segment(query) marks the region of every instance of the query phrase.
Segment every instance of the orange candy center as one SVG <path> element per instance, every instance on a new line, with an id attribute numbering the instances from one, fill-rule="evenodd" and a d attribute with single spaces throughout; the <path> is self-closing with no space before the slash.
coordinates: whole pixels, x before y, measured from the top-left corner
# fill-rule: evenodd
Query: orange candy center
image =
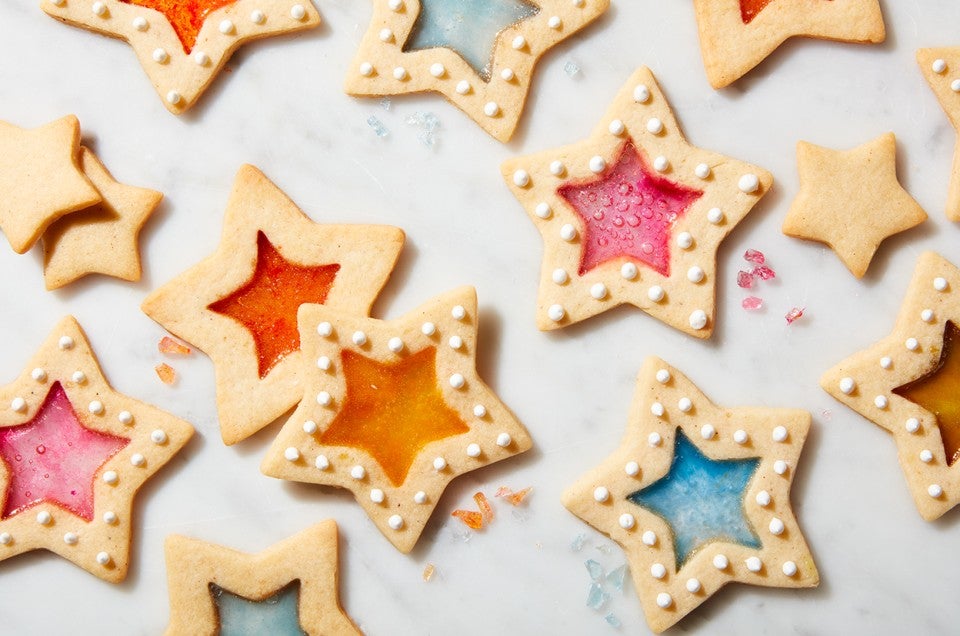
<path id="1" fill-rule="evenodd" d="M 348 350 L 341 351 L 342 372 L 346 381 L 346 393 L 342 408 L 328 428 L 319 434 L 319 442 L 326 445 L 345 446 L 362 450 L 372 456 L 382 468 L 394 486 L 402 485 L 417 455 L 429 443 L 467 432 L 470 428 L 444 400 L 437 380 L 435 347 L 428 347 L 394 363 L 380 362 Z"/>
<path id="2" fill-rule="evenodd" d="M 237 320 L 251 333 L 256 347 L 260 377 L 264 378 L 282 358 L 300 348 L 297 314 L 300 305 L 306 303 L 324 303 L 333 284 L 340 265 L 301 266 L 285 260 L 263 232 L 259 232 L 257 260 L 253 276 L 249 282 L 226 297 L 209 305 L 209 309 Z"/>
<path id="3" fill-rule="evenodd" d="M 744 24 L 748 24 L 773 0 L 740 0 L 741 17 Z"/>
<path id="4" fill-rule="evenodd" d="M 164 15 L 174 30 L 181 42 L 185 52 L 189 54 L 193 49 L 200 31 L 208 14 L 222 7 L 232 4 L 237 0 L 120 0 L 123 2 L 156 10 Z"/>

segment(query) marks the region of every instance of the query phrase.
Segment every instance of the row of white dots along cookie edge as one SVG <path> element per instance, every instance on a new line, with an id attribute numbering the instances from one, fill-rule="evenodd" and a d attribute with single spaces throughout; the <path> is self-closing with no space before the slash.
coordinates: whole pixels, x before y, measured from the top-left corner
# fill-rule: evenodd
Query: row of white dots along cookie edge
<path id="1" fill-rule="evenodd" d="M 752 174 L 744 174 L 738 182 L 739 189 L 746 194 L 753 194 L 759 190 L 759 178 Z M 691 328 L 699 331 L 706 327 L 708 320 L 707 313 L 700 308 L 690 313 L 688 322 Z M 533 181 L 528 170 L 516 169 L 512 176 L 513 184 L 520 188 L 529 188 Z M 646 121 L 645 128 L 648 133 L 658 136 L 667 134 L 666 127 L 660 118 L 652 117 Z M 707 279 L 703 268 L 695 264 L 687 270 L 687 280 L 694 285 L 703 284 Z M 575 242 L 580 234 L 573 223 L 564 223 L 559 230 L 560 238 L 569 243 Z M 589 296 L 600 302 L 608 297 L 609 291 L 605 283 L 597 282 L 590 287 Z M 601 174 L 607 167 L 607 161 L 597 154 L 589 159 L 587 166 L 593 174 Z M 651 101 L 651 92 L 645 84 L 638 84 L 633 93 L 635 102 L 645 104 Z M 676 237 L 677 246 L 684 250 L 694 249 L 696 242 L 690 232 L 682 232 Z M 547 310 L 548 317 L 555 322 L 561 322 L 566 316 L 566 309 L 560 304 L 551 304 Z M 540 202 L 534 209 L 536 217 L 548 222 L 553 216 L 553 211 L 548 202 Z M 628 261 L 621 268 L 620 272 L 623 279 L 630 281 L 636 280 L 639 273 L 637 265 Z M 653 285 L 648 289 L 647 296 L 652 302 L 661 303 L 666 299 L 666 293 L 661 285 Z M 628 132 L 622 119 L 613 119 L 608 126 L 609 134 L 619 138 Z M 553 160 L 547 168 L 554 177 L 562 178 L 567 172 L 566 166 L 560 160 Z M 552 281 L 558 285 L 565 285 L 570 279 L 567 270 L 557 267 L 552 274 Z M 693 168 L 695 176 L 702 180 L 709 179 L 713 171 L 708 164 L 702 163 Z M 725 216 L 720 208 L 711 208 L 707 213 L 708 221 L 715 225 L 722 223 Z M 654 169 L 661 173 L 670 170 L 671 164 L 665 156 L 657 156 L 653 163 Z"/>
<path id="2" fill-rule="evenodd" d="M 934 60 L 931 66 L 931 70 L 938 75 L 943 75 L 948 71 L 949 67 L 946 61 L 942 57 Z M 950 88 L 954 93 L 960 93 L 960 77 L 951 81 Z"/>
<path id="3" fill-rule="evenodd" d="M 930 435 L 932 431 L 924 431 L 919 418 L 911 417 L 904 422 L 904 428 L 910 435 Z M 851 395 L 857 391 L 858 385 L 854 377 L 846 376 L 839 380 L 837 387 L 844 395 Z M 941 293 L 948 293 L 952 290 L 949 281 L 943 277 L 935 277 L 931 282 L 933 289 Z M 908 337 L 904 342 L 904 349 L 909 352 L 916 353 L 923 353 L 923 348 L 919 339 L 914 337 Z M 918 316 L 921 321 L 928 324 L 936 324 L 937 317 L 933 309 L 923 308 Z M 922 448 L 917 455 L 924 464 L 933 464 L 935 460 L 935 452 L 927 448 Z M 883 394 L 877 394 L 873 400 L 873 405 L 879 410 L 886 410 L 889 406 L 890 398 Z M 927 486 L 927 494 L 934 499 L 940 499 L 943 495 L 943 486 L 937 483 L 932 483 Z M 882 369 L 887 370 L 893 369 L 894 363 L 892 356 L 881 356 L 879 363 Z M 936 63 L 943 60 L 937 60 L 934 64 L 934 72 L 941 73 L 947 69 L 944 65 L 942 71 L 938 71 Z"/>
<path id="4" fill-rule="evenodd" d="M 112 16 L 106 2 L 98 0 L 91 4 L 91 12 L 97 17 L 107 20 Z M 218 26 L 218 31 L 224 36 L 236 36 L 237 28 L 231 19 L 223 19 Z M 289 11 L 290 18 L 299 22 L 307 18 L 307 11 L 304 5 L 298 3 L 292 5 Z M 153 61 L 158 64 L 167 64 L 171 58 L 169 54 L 163 47 L 157 47 L 151 54 Z M 209 55 L 200 50 L 191 52 L 190 58 L 199 66 L 204 67 L 209 65 L 211 61 Z M 262 10 L 256 9 L 249 14 L 249 21 L 253 24 L 259 26 L 266 24 L 268 17 Z M 136 16 L 130 23 L 137 32 L 147 32 L 150 27 L 149 21 L 143 16 Z M 165 96 L 168 103 L 175 105 L 179 104 L 183 98 L 181 93 L 175 89 L 167 92 Z M 58 7 L 65 6 L 69 0 L 50 0 L 51 3 Z"/>
<path id="5" fill-rule="evenodd" d="M 438 79 L 450 79 L 449 72 L 441 62 L 432 62 L 426 69 L 432 77 Z M 520 53 L 533 54 L 528 42 L 523 35 L 516 35 L 511 42 L 511 48 Z M 391 72 L 391 76 L 398 82 L 408 81 L 411 77 L 411 73 L 405 66 L 395 66 Z M 501 107 L 496 101 L 487 101 L 484 106 L 483 111 L 486 116 L 492 118 L 498 116 L 501 111 Z M 376 66 L 368 61 L 363 61 L 358 68 L 359 74 L 364 77 L 373 77 L 377 72 Z M 474 90 L 471 84 L 466 78 L 457 82 L 454 90 L 460 95 L 468 95 Z M 393 31 L 388 28 L 382 28 L 378 34 L 378 39 L 386 45 L 396 41 Z M 553 15 L 546 19 L 547 26 L 553 31 L 563 31 L 563 22 L 559 16 Z M 517 75 L 512 68 L 506 67 L 500 70 L 499 78 L 508 83 L 517 81 Z M 395 12 L 399 12 L 403 10 L 405 3 L 401 0 L 386 0 L 390 9 Z M 572 0 L 572 4 L 579 9 L 585 6 L 585 0 Z M 399 47 L 401 43 L 395 43 Z"/>

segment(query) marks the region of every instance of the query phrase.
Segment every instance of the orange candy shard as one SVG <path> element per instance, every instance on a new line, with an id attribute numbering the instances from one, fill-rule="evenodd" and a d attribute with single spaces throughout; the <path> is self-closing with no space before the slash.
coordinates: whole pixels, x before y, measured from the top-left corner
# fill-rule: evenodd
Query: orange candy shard
<path id="1" fill-rule="evenodd" d="M 429 582 L 433 576 L 435 571 L 435 567 L 432 563 L 428 563 L 425 567 L 422 576 L 424 582 Z"/>
<path id="2" fill-rule="evenodd" d="M 158 344 L 158 349 L 161 353 L 179 355 L 189 355 L 192 351 L 189 347 L 173 339 L 168 336 L 164 336 Z"/>
<path id="3" fill-rule="evenodd" d="M 496 497 L 506 499 L 511 505 L 516 506 L 520 505 L 524 501 L 528 494 L 532 491 L 532 487 L 527 487 L 519 491 L 514 492 L 510 488 L 504 487 L 500 487 L 496 493 Z"/>
<path id="4" fill-rule="evenodd" d="M 160 12 L 165 16 L 181 42 L 185 53 L 189 54 L 193 49 L 200 31 L 209 13 L 227 5 L 233 4 L 237 0 L 120 0 L 125 3 L 140 6 Z"/>
<path id="5" fill-rule="evenodd" d="M 249 331 L 254 339 L 258 358 L 260 379 L 264 378 L 282 358 L 300 348 L 297 313 L 301 303 L 325 303 L 341 265 L 302 266 L 286 261 L 261 230 L 258 234 L 257 262 L 251 281 L 228 296 L 209 305 L 209 309 L 237 320 Z"/>
<path id="6" fill-rule="evenodd" d="M 341 351 L 341 366 L 346 385 L 344 404 L 328 428 L 319 435 L 319 444 L 337 445 L 360 449 L 372 455 L 395 487 L 402 485 L 416 457 L 427 444 L 470 431 L 469 427 L 444 400 L 436 375 L 436 347 L 428 347 L 393 363 L 380 362 L 349 350 Z"/>
<path id="7" fill-rule="evenodd" d="M 466 525 L 473 530 L 481 530 L 484 526 L 484 519 L 482 514 L 478 512 L 458 509 L 452 512 L 451 516 L 458 518 Z"/>
<path id="8" fill-rule="evenodd" d="M 485 495 L 481 492 L 476 492 L 473 497 L 483 517 L 484 522 L 488 523 L 493 519 L 494 515 L 493 511 Z"/>
<path id="9" fill-rule="evenodd" d="M 163 383 L 169 385 L 174 383 L 176 379 L 176 372 L 172 367 L 165 363 L 161 363 L 154 368 L 158 376 Z"/>

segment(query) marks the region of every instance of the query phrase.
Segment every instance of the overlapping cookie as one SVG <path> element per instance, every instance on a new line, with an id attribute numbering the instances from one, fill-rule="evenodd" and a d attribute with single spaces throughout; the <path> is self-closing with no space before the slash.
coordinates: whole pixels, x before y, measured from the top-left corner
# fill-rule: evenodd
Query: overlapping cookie
<path id="1" fill-rule="evenodd" d="M 377 96 L 429 91 L 439 92 L 499 141 L 506 141 L 511 137 L 519 119 L 530 87 L 535 64 L 547 50 L 577 32 L 604 12 L 609 7 L 609 0 L 499 0 L 484 2 L 451 2 L 447 0 L 374 0 L 374 15 L 348 73 L 345 86 L 347 93 L 356 96 Z"/>
<path id="2" fill-rule="evenodd" d="M 924 76 L 937 98 L 953 127 L 960 133 L 960 72 L 960 47 L 945 47 L 920 49 L 917 53 L 917 58 Z M 952 221 L 960 221 L 960 142 L 955 150 L 949 185 L 945 216 Z"/>
<path id="3" fill-rule="evenodd" d="M 171 610 L 167 636 L 234 634 L 354 636 L 360 633 L 340 607 L 338 597 L 338 539 L 336 522 L 328 519 L 257 554 L 247 554 L 217 545 L 177 535 L 169 536 L 166 542 L 167 571 Z"/>
<path id="4" fill-rule="evenodd" d="M 714 329 L 717 246 L 772 186 L 772 176 L 761 168 L 694 147 L 685 140 L 663 94 L 650 70 L 642 67 L 633 74 L 591 136 L 577 144 L 509 160 L 500 167 L 504 178 L 539 230 L 545 243 L 535 321 L 541 330 L 559 329 L 628 302 L 671 326 L 700 338 L 708 338 Z"/>
<path id="5" fill-rule="evenodd" d="M 303 384 L 305 397 L 272 444 L 261 466 L 264 474 L 283 479 L 336 486 L 350 490 L 386 538 L 403 553 L 412 550 L 447 485 L 454 477 L 515 455 L 532 447 L 527 431 L 478 376 L 475 368 L 478 322 L 476 293 L 467 286 L 440 296 L 398 320 L 384 321 L 361 317 L 324 305 L 302 305 L 299 317 L 303 362 L 310 370 Z"/>
<path id="6" fill-rule="evenodd" d="M 563 504 L 572 512 L 623 546 L 647 622 L 656 633 L 671 627 L 729 582 L 788 588 L 814 587 L 820 577 L 791 508 L 789 492 L 810 425 L 810 414 L 800 410 L 760 408 L 723 409 L 713 404 L 687 378 L 658 358 L 649 358 L 641 368 L 624 438 L 617 450 L 563 493 Z"/>
<path id="7" fill-rule="evenodd" d="M 190 107 L 206 89 L 237 47 L 251 40 L 311 28 L 320 24 L 320 16 L 309 0 L 42 0 L 41 7 L 47 14 L 66 23 L 127 41 L 131 45 L 147 75 L 170 112 L 180 114 Z"/>
<path id="8" fill-rule="evenodd" d="M 132 500 L 139 487 L 173 457 L 193 435 L 193 427 L 169 414 L 116 392 L 108 384 L 78 322 L 70 316 L 61 321 L 15 382 L 0 389 L 0 451 L 0 561 L 37 548 L 52 551 L 109 583 L 122 581 L 127 573 L 133 520 Z"/>
<path id="9" fill-rule="evenodd" d="M 303 396 L 300 338 L 297 328 L 297 310 L 303 303 L 323 303 L 360 315 L 366 315 L 396 262 L 405 237 L 401 229 L 387 226 L 361 225 L 324 225 L 312 222 L 303 212 L 257 169 L 248 165 L 239 170 L 227 207 L 221 243 L 215 253 L 149 295 L 142 306 L 144 312 L 173 333 L 208 354 L 215 364 L 218 408 L 222 438 L 229 445 L 245 439 L 291 409 Z"/>
<path id="10" fill-rule="evenodd" d="M 905 299 L 891 334 L 870 347 L 848 357 L 822 376 L 821 385 L 832 396 L 891 433 L 897 445 L 899 461 L 920 514 L 926 520 L 937 519 L 960 502 L 960 410 L 957 406 L 960 390 L 960 270 L 937 253 L 925 252 L 919 259 Z"/>

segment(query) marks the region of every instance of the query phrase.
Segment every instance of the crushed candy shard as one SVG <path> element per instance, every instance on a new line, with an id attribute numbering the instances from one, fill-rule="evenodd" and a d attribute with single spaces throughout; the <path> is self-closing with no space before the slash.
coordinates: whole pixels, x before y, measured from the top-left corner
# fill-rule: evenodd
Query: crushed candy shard
<path id="1" fill-rule="evenodd" d="M 157 375 L 163 383 L 169 385 L 175 383 L 177 376 L 175 370 L 169 365 L 165 363 L 160 363 L 155 368 Z"/>
<path id="2" fill-rule="evenodd" d="M 158 344 L 158 349 L 161 353 L 177 355 L 188 355 L 192 352 L 191 348 L 176 340 L 168 336 L 164 336 Z"/>
<path id="3" fill-rule="evenodd" d="M 423 571 L 422 577 L 424 582 L 429 582 L 433 576 L 435 572 L 435 567 L 432 563 L 428 563 L 425 567 Z"/>
<path id="4" fill-rule="evenodd" d="M 784 316 L 788 324 L 792 324 L 793 323 L 804 315 L 805 308 L 794 307 Z"/>
<path id="5" fill-rule="evenodd" d="M 600 611 L 607 603 L 610 599 L 610 595 L 604 591 L 598 583 L 592 582 L 590 586 L 586 603 L 587 606 L 595 611 Z"/>
<path id="6" fill-rule="evenodd" d="M 737 283 L 739 287 L 746 289 L 751 289 L 754 284 L 754 275 L 750 272 L 739 270 L 737 277 Z"/>
<path id="7" fill-rule="evenodd" d="M 615 589 L 622 592 L 628 569 L 627 564 L 624 564 L 608 573 L 606 577 L 606 582 L 610 584 Z"/>
<path id="8" fill-rule="evenodd" d="M 759 265 L 753 269 L 753 275 L 758 278 L 762 280 L 769 280 L 775 278 L 775 271 L 768 267 L 763 265 Z"/>
<path id="9" fill-rule="evenodd" d="M 605 574 L 604 569 L 600 563 L 592 559 L 588 559 L 585 563 L 585 566 L 592 580 L 596 583 L 603 583 L 605 579 Z"/>
<path id="10" fill-rule="evenodd" d="M 484 519 L 482 514 L 478 512 L 459 509 L 452 511 L 451 516 L 458 518 L 466 525 L 473 530 L 481 530 L 484 526 Z"/>
<path id="11" fill-rule="evenodd" d="M 758 250 L 752 249 L 748 249 L 744 254 L 744 259 L 749 262 L 753 263 L 757 265 L 763 265 L 765 261 L 765 257 L 763 253 Z"/>
<path id="12" fill-rule="evenodd" d="M 580 70 L 580 66 L 571 60 L 568 60 L 563 67 L 564 72 L 570 77 L 572 78 L 579 74 Z"/>
<path id="13" fill-rule="evenodd" d="M 613 627 L 618 628 L 622 626 L 622 621 L 612 613 L 609 613 L 604 616 L 605 623 L 606 622 Z"/>
<path id="14" fill-rule="evenodd" d="M 483 518 L 484 523 L 488 523 L 493 519 L 494 515 L 493 510 L 483 492 L 476 492 L 473 497 Z"/>
<path id="15" fill-rule="evenodd" d="M 571 550 L 575 552 L 581 552 L 587 540 L 587 535 L 582 533 L 575 536 L 570 545 Z"/>
<path id="16" fill-rule="evenodd" d="M 386 137 L 389 133 L 388 129 L 385 126 L 377 117 L 372 115 L 367 118 L 367 123 L 374 131 L 377 137 L 381 138 Z"/>
<path id="17" fill-rule="evenodd" d="M 762 308 L 763 302 L 761 298 L 753 296 L 748 296 L 742 300 L 742 307 L 746 310 L 754 311 Z"/>
<path id="18" fill-rule="evenodd" d="M 496 497 L 504 499 L 514 506 L 517 506 L 521 504 L 532 490 L 532 487 L 527 487 L 519 491 L 514 492 L 509 487 L 502 486 L 497 491 L 495 495 Z"/>

